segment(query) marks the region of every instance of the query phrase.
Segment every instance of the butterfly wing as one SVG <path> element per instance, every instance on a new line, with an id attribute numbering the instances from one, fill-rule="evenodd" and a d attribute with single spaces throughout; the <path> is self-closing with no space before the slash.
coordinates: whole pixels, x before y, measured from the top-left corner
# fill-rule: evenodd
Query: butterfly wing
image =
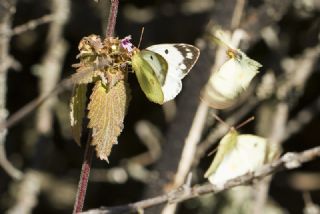
<path id="1" fill-rule="evenodd" d="M 264 138 L 255 135 L 247 134 L 243 134 L 238 136 L 237 149 L 240 156 L 244 163 L 243 166 L 243 171 L 245 174 L 248 170 L 252 172 L 258 168 L 263 165 L 266 159 L 267 149 L 267 140 Z"/>
<path id="2" fill-rule="evenodd" d="M 162 87 L 164 85 L 166 77 L 168 70 L 168 65 L 166 61 L 162 56 L 155 52 L 147 50 L 142 50 L 140 53 L 142 58 L 147 62 L 152 69 Z"/>
<path id="3" fill-rule="evenodd" d="M 252 135 L 238 135 L 237 140 L 235 147 L 227 154 L 224 157 L 214 174 L 209 177 L 209 181 L 213 184 L 218 186 L 222 186 L 229 180 L 253 171 L 262 166 L 265 161 L 266 153 L 267 143 L 266 139 L 258 136 Z"/>
<path id="4" fill-rule="evenodd" d="M 243 71 L 243 75 L 240 76 L 241 80 L 240 82 L 242 86 L 243 89 L 244 87 L 244 90 L 248 87 L 251 81 L 258 72 L 259 74 L 259 68 L 263 67 L 262 66 L 260 63 L 248 57 L 246 54 L 239 50 L 237 50 L 241 56 L 242 60 L 239 61 L 240 64 Z"/>
<path id="5" fill-rule="evenodd" d="M 143 91 L 149 100 L 156 103 L 161 104 L 164 102 L 164 95 L 162 91 L 162 86 L 164 83 L 167 70 L 167 66 L 166 62 L 161 55 L 160 55 L 151 51 L 144 50 L 133 55 L 132 59 L 132 67 L 135 72 L 137 78 L 140 86 Z"/>
<path id="6" fill-rule="evenodd" d="M 208 102 L 211 106 L 217 109 L 222 109 L 227 108 L 233 105 L 237 96 L 244 90 L 239 83 L 239 75 L 242 70 L 240 64 L 234 59 L 230 59 L 222 65 L 217 71 L 213 73 L 209 80 L 208 84 L 206 86 L 206 90 L 204 96 L 204 100 Z"/>
<path id="7" fill-rule="evenodd" d="M 200 54 L 199 49 L 194 46 L 187 44 L 160 44 L 158 45 L 154 45 L 147 48 L 149 50 L 160 55 L 164 58 L 168 65 L 168 69 L 164 83 L 162 86 L 162 90 L 164 95 L 164 99 L 163 102 L 166 102 L 175 98 L 180 91 L 181 91 L 182 87 L 181 79 L 185 77 L 194 65 L 198 58 Z"/>
<path id="8" fill-rule="evenodd" d="M 217 154 L 215 156 L 213 161 L 208 169 L 205 174 L 204 177 L 207 178 L 213 174 L 217 169 L 221 163 L 222 161 L 229 152 L 233 150 L 236 144 L 238 135 L 237 131 L 233 129 L 231 129 L 221 140 L 219 143 Z"/>
<path id="9" fill-rule="evenodd" d="M 237 58 L 231 58 L 222 65 L 217 71 L 212 74 L 206 87 L 206 92 L 204 95 L 204 100 L 208 102 L 213 107 L 218 109 L 222 109 L 227 108 L 233 105 L 236 101 L 240 94 L 247 89 L 250 83 L 253 78 L 258 72 L 258 68 L 262 66 L 257 62 L 251 59 L 245 55 L 242 51 L 238 50 L 234 50 L 238 56 Z"/>

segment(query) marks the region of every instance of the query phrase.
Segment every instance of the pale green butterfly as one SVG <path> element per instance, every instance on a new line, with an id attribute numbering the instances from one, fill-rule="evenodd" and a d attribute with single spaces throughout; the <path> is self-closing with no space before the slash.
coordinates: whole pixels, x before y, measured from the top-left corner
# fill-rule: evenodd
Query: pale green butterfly
<path id="1" fill-rule="evenodd" d="M 254 76 L 259 72 L 258 70 L 262 65 L 256 61 L 248 57 L 245 53 L 238 49 L 233 48 L 231 44 L 226 40 L 222 31 L 218 31 L 214 36 L 214 41 L 219 44 L 227 48 L 227 54 L 229 58 L 219 69 L 212 74 L 207 84 L 204 96 L 203 98 L 213 107 L 216 109 L 222 109 L 227 108 L 233 105 L 240 94 L 246 90 Z"/>
<path id="2" fill-rule="evenodd" d="M 160 104 L 164 103 L 175 98 L 182 88 L 182 84 L 181 80 L 186 76 L 197 60 L 200 54 L 199 49 L 194 46 L 187 44 L 177 43 L 179 44 L 164 44 L 154 45 L 135 53 L 131 59 L 132 61 L 132 67 L 136 75 L 141 88 L 150 101 Z"/>
<path id="3" fill-rule="evenodd" d="M 233 126 L 228 133 L 223 137 L 219 143 L 218 149 L 213 161 L 203 177 L 208 178 L 209 182 L 219 187 L 223 187 L 225 183 L 229 180 L 245 174 L 249 172 L 253 172 L 264 164 L 267 160 L 268 146 L 267 142 L 269 142 L 265 138 L 250 134 L 239 134 Z"/>

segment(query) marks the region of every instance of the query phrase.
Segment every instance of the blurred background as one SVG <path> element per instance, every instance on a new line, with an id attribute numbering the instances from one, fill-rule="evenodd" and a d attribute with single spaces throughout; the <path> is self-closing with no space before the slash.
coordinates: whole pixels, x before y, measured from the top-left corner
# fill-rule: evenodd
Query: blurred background
<path id="1" fill-rule="evenodd" d="M 208 38 L 213 28 L 217 26 L 230 31 L 240 28 L 248 34 L 239 47 L 250 57 L 264 65 L 248 90 L 235 106 L 227 110 L 217 111 L 206 109 L 207 115 L 202 127 L 198 133 L 199 139 L 193 159 L 187 160 L 191 163 L 192 184 L 201 184 L 207 181 L 202 176 L 213 159 L 207 155 L 228 130 L 213 119 L 212 112 L 218 114 L 232 126 L 254 115 L 256 120 L 242 128 L 239 132 L 256 134 L 271 139 L 283 148 L 283 152 L 300 151 L 320 145 L 319 135 L 320 125 L 320 65 L 319 61 L 320 45 L 320 0 L 314 0 L 197 0 L 120 0 L 115 36 L 124 37 L 131 34 L 134 45 L 138 44 L 142 27 L 145 27 L 141 48 L 160 43 L 187 43 L 197 45 L 201 50 L 201 56 L 197 64 L 183 81 L 183 90 L 174 101 L 161 106 L 147 101 L 133 73 L 129 75 L 132 98 L 121 135 L 113 149 L 108 163 L 94 158 L 84 209 L 125 204 L 162 194 L 172 186 L 177 187 L 178 183 L 173 182 L 184 145 L 200 103 L 199 97 L 215 65 L 217 48 Z M 21 120 L 11 121 L 9 129 L 1 129 L 0 213 L 70 213 L 73 208 L 84 150 L 78 147 L 71 137 L 69 117 L 69 103 L 72 86 L 64 84 L 56 85 L 75 72 L 70 65 L 77 63 L 78 45 L 82 37 L 92 34 L 104 36 L 109 9 L 109 1 L 77 0 L 18 0 L 0 0 L 0 70 L 0 122 L 2 123 L 30 102 L 49 93 L 55 88 L 55 93 L 45 102 Z M 210 194 L 186 201 L 167 213 L 252 213 L 254 209 L 258 213 L 319 213 L 320 197 L 320 160 L 314 160 L 298 169 L 276 173 L 265 185 L 228 191 L 216 195 Z M 145 213 L 160 213 L 164 206 L 156 206 Z M 257 201 L 267 195 L 264 206 Z"/>

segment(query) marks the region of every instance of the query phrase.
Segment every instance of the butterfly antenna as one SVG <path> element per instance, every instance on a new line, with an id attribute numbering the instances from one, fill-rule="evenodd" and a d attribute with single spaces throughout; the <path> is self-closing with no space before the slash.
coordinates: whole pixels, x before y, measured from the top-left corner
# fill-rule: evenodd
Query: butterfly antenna
<path id="1" fill-rule="evenodd" d="M 253 115 L 252 117 L 249 118 L 235 127 L 236 130 L 240 128 L 250 122 L 254 120 L 255 119 Z"/>
<path id="2" fill-rule="evenodd" d="M 217 115 L 215 113 L 211 114 L 214 116 L 216 120 L 217 120 L 221 123 L 230 128 L 231 128 L 229 124 L 228 124 L 224 121 Z"/>
<path id="3" fill-rule="evenodd" d="M 142 27 L 142 28 L 139 41 L 138 46 L 138 50 L 140 47 L 143 36 L 144 31 L 144 27 Z"/>
<path id="4" fill-rule="evenodd" d="M 208 157 L 212 155 L 217 151 L 218 147 L 217 147 L 207 155 Z"/>
<path id="5" fill-rule="evenodd" d="M 230 128 L 231 128 L 229 124 L 228 124 L 224 121 L 217 115 L 214 113 L 211 114 L 215 117 L 216 121 L 217 120 L 221 123 L 225 125 Z M 211 104 L 206 101 L 205 100 L 205 99 L 200 96 L 200 100 L 203 102 L 204 102 L 210 107 L 214 109 L 215 109 Z"/>

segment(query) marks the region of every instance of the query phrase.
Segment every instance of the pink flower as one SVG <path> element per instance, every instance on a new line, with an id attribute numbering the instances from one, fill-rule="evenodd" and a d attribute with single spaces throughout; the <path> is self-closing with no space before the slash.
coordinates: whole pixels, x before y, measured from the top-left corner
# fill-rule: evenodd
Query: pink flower
<path id="1" fill-rule="evenodd" d="M 131 35 L 127 36 L 123 39 L 121 41 L 121 46 L 130 53 L 131 52 L 133 51 L 133 45 L 130 41 L 131 39 Z"/>

